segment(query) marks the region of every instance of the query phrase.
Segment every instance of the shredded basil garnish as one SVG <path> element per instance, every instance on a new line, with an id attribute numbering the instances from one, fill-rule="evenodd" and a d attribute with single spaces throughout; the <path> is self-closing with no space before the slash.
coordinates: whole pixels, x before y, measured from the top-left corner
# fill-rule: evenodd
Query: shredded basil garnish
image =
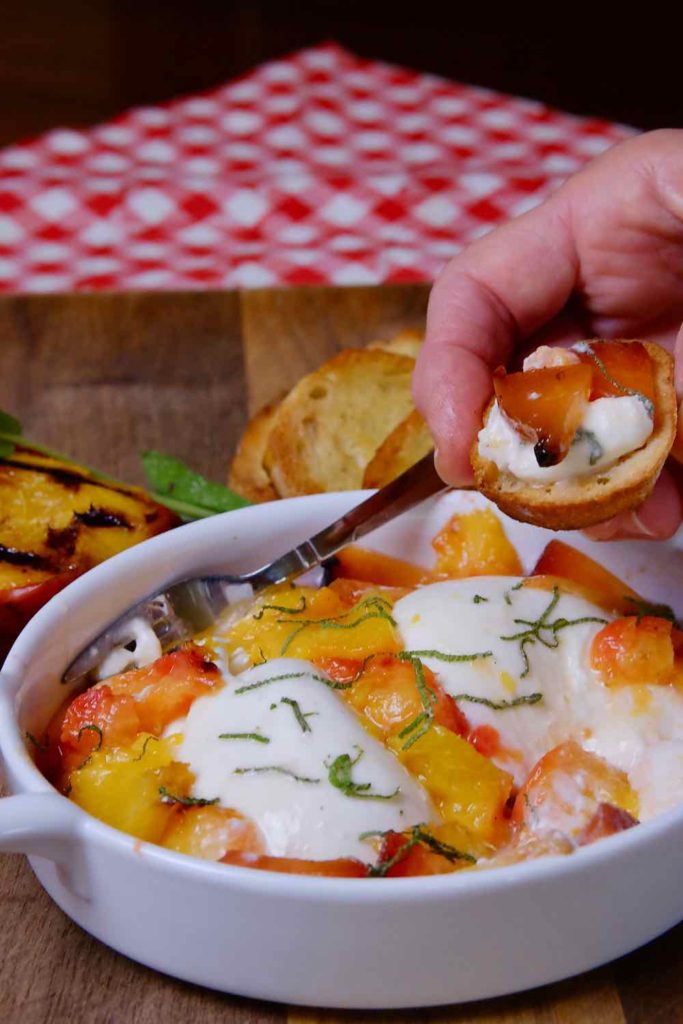
<path id="1" fill-rule="evenodd" d="M 491 657 L 493 652 L 489 651 L 461 654 L 450 654 L 436 650 L 413 650 L 398 653 L 397 657 L 401 660 L 410 660 L 419 659 L 428 657 L 445 662 L 454 663 L 460 663 L 471 662 L 480 659 Z"/>
<path id="2" fill-rule="evenodd" d="M 263 766 L 234 769 L 233 774 L 242 775 L 264 773 L 275 773 L 285 775 L 301 783 L 317 784 L 322 780 L 315 778 L 303 777 L 284 767 L 276 766 Z"/>
<path id="3" fill-rule="evenodd" d="M 484 603 L 489 601 L 489 599 L 479 594 L 475 594 L 473 598 L 473 603 L 476 604 Z"/>
<path id="4" fill-rule="evenodd" d="M 476 857 L 437 839 L 420 824 L 412 827 L 406 841 L 394 855 L 370 868 L 370 875 L 374 877 L 384 877 L 397 864 L 404 860 L 416 845 L 423 845 L 452 863 L 458 860 L 462 860 L 471 863 L 476 863 Z M 389 833 L 363 833 L 360 839 L 373 835 L 381 835 L 385 836 Z"/>
<path id="5" fill-rule="evenodd" d="M 306 596 L 302 593 L 300 596 L 300 602 L 298 606 L 291 607 L 274 604 L 266 604 L 261 607 L 259 611 L 251 617 L 255 620 L 259 620 L 263 617 L 265 610 L 271 610 L 279 612 L 296 614 L 304 611 L 307 606 Z"/>
<path id="6" fill-rule="evenodd" d="M 137 757 L 132 760 L 136 762 L 143 759 L 146 754 L 147 749 L 148 745 L 151 741 L 159 742 L 159 738 L 152 735 L 148 735 L 143 744 L 141 752 L 138 757 Z"/>
<path id="7" fill-rule="evenodd" d="M 284 656 L 294 640 L 303 630 L 312 626 L 316 626 L 322 629 L 329 629 L 350 630 L 371 619 L 384 619 L 395 627 L 396 622 L 387 609 L 391 607 L 391 603 L 380 596 L 374 595 L 360 602 L 348 611 L 336 616 L 315 620 L 308 620 L 301 622 L 295 619 L 279 619 L 275 621 L 279 624 L 295 624 L 297 627 L 284 642 L 280 654 Z M 352 622 L 342 622 L 338 620 L 364 608 L 370 609 Z"/>
<path id="8" fill-rule="evenodd" d="M 395 798 L 400 792 L 400 787 L 396 787 L 394 791 L 388 794 L 380 794 L 371 791 L 371 783 L 355 783 L 352 778 L 352 770 L 362 757 L 364 752 L 360 747 L 354 746 L 357 753 L 355 759 L 345 753 L 340 755 L 330 763 L 324 763 L 328 770 L 329 783 L 341 791 L 345 796 L 359 799 L 388 800 Z"/>
<path id="9" fill-rule="evenodd" d="M 283 697 L 280 702 L 291 707 L 296 720 L 300 727 L 302 732 L 312 732 L 311 727 L 306 718 L 315 713 L 304 714 L 301 710 L 299 703 L 294 699 L 287 697 Z"/>
<path id="10" fill-rule="evenodd" d="M 39 742 L 35 736 L 30 732 L 26 730 L 25 735 L 26 739 L 32 744 L 34 748 L 40 751 L 44 752 L 49 749 L 49 744 L 48 740 L 43 743 Z"/>
<path id="11" fill-rule="evenodd" d="M 510 700 L 505 700 L 497 701 L 476 695 L 463 693 L 453 695 L 454 701 L 465 701 L 484 705 L 494 710 L 504 710 L 522 705 L 533 705 L 543 700 L 543 694 L 536 692 L 531 694 L 517 697 Z"/>
<path id="12" fill-rule="evenodd" d="M 651 616 L 661 618 L 671 622 L 673 625 L 677 625 L 677 620 L 674 611 L 669 605 L 652 603 L 645 600 L 628 595 L 624 595 L 624 600 L 633 605 L 639 622 L 644 616 Z"/>
<path id="13" fill-rule="evenodd" d="M 423 666 L 418 655 L 412 652 L 403 652 L 404 656 L 411 655 L 407 658 L 411 663 L 415 674 L 417 690 L 424 710 L 419 714 L 399 732 L 398 737 L 402 739 L 408 738 L 401 749 L 407 750 L 425 734 L 431 726 L 437 697 L 433 689 L 427 685 Z"/>
<path id="14" fill-rule="evenodd" d="M 548 619 L 560 600 L 560 593 L 558 587 L 553 587 L 551 599 L 547 607 L 537 619 L 533 621 L 517 618 L 512 620 L 518 625 L 527 627 L 514 634 L 500 636 L 501 641 L 518 642 L 523 664 L 523 670 L 520 674 L 520 678 L 526 677 L 530 670 L 530 665 L 526 647 L 538 642 L 547 648 L 554 649 L 559 646 L 559 638 L 557 634 L 562 630 L 570 626 L 592 623 L 606 624 L 608 620 L 600 617 L 586 616 L 571 620 L 564 618 L 559 618 L 550 623 Z"/>
<path id="15" fill-rule="evenodd" d="M 87 731 L 92 731 L 96 733 L 98 737 L 98 744 L 92 751 L 92 753 L 100 750 L 103 740 L 103 733 L 101 728 L 95 724 L 90 724 L 90 723 L 81 727 L 77 735 L 77 741 L 80 741 L 81 735 Z"/>
<path id="16" fill-rule="evenodd" d="M 251 733 L 223 733 L 218 735 L 218 739 L 237 740 L 246 740 L 258 742 L 262 744 L 269 744 L 271 739 L 257 732 L 253 732 Z"/>
<path id="17" fill-rule="evenodd" d="M 620 382 L 610 374 L 602 360 L 593 350 L 589 342 L 579 342 L 573 346 L 575 351 L 588 355 L 596 365 L 605 378 L 619 391 L 623 394 L 637 398 L 643 405 L 651 419 L 654 419 L 654 403 L 646 396 L 642 393 L 625 385 Z"/>
<path id="18" fill-rule="evenodd" d="M 512 606 L 512 594 L 520 589 L 524 584 L 525 580 L 520 580 L 519 582 L 508 589 L 504 594 L 504 598 L 505 602 L 508 606 Z"/>
<path id="19" fill-rule="evenodd" d="M 235 695 L 239 695 L 259 688 L 272 683 L 290 679 L 309 678 L 322 683 L 331 689 L 339 690 L 348 689 L 352 684 L 352 682 L 344 683 L 334 681 L 324 676 L 303 672 L 292 672 L 276 675 L 250 684 L 246 684 L 240 687 L 235 690 Z"/>
<path id="20" fill-rule="evenodd" d="M 579 427 L 575 433 L 572 445 L 578 444 L 583 441 L 587 441 L 589 445 L 589 465 L 594 466 L 603 456 L 604 450 L 595 433 L 585 428 Z"/>
<path id="21" fill-rule="evenodd" d="M 160 786 L 158 791 L 162 798 L 163 802 L 168 803 L 176 803 L 185 806 L 211 806 L 219 803 L 219 798 L 209 799 L 190 797 L 192 796 L 181 796 L 171 793 L 165 786 Z"/>

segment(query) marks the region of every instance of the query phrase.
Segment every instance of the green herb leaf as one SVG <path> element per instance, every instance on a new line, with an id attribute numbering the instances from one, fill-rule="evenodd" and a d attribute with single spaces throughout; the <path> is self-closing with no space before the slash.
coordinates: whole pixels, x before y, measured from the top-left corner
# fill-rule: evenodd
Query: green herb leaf
<path id="1" fill-rule="evenodd" d="M 338 756 L 331 764 L 326 764 L 330 784 L 342 791 L 345 796 L 359 799 L 388 800 L 395 798 L 400 792 L 399 786 L 391 794 L 380 794 L 371 792 L 371 783 L 364 783 L 360 784 L 353 781 L 351 776 L 353 767 L 359 762 L 364 752 L 360 747 L 356 746 L 357 754 L 353 760 L 350 755 L 346 753 Z"/>
<path id="2" fill-rule="evenodd" d="M 30 732 L 26 730 L 25 735 L 26 739 L 31 743 L 34 748 L 40 751 L 44 752 L 48 750 L 49 746 L 49 742 L 45 741 L 44 743 L 39 742 L 35 736 Z"/>
<path id="3" fill-rule="evenodd" d="M 141 761 L 145 757 L 149 743 L 153 741 L 154 742 L 159 742 L 159 738 L 152 735 L 148 735 L 145 740 L 142 747 L 141 752 L 137 757 L 133 759 L 136 762 Z"/>
<path id="4" fill-rule="evenodd" d="M 428 657 L 445 662 L 452 663 L 463 663 L 491 657 L 493 652 L 489 651 L 461 654 L 450 654 L 436 650 L 412 650 L 398 653 L 398 659 L 412 661 L 415 659 L 427 658 Z"/>
<path id="5" fill-rule="evenodd" d="M 626 594 L 623 599 L 634 606 L 634 612 L 637 616 L 638 620 L 645 616 L 651 616 L 661 618 L 670 621 L 673 625 L 677 625 L 676 615 L 670 605 L 653 603 Z"/>
<path id="6" fill-rule="evenodd" d="M 248 501 L 220 483 L 210 481 L 200 474 L 193 471 L 180 460 L 157 451 L 146 451 L 140 455 L 144 470 L 156 499 L 183 515 L 194 518 L 199 518 L 249 505 Z"/>
<path id="7" fill-rule="evenodd" d="M 475 594 L 473 598 L 473 603 L 476 604 L 484 603 L 489 601 L 489 599 L 479 594 Z"/>
<path id="8" fill-rule="evenodd" d="M 454 701 L 465 701 L 484 705 L 494 710 L 504 710 L 523 705 L 533 705 L 543 700 L 543 694 L 536 692 L 531 694 L 521 696 L 508 700 L 495 701 L 481 696 L 464 693 L 460 693 L 453 696 Z"/>
<path id="9" fill-rule="evenodd" d="M 469 863 L 476 863 L 477 858 L 467 852 L 461 851 L 447 843 L 440 841 L 421 825 L 412 826 L 409 834 L 405 835 L 406 841 L 398 851 L 391 857 L 381 861 L 370 869 L 370 875 L 374 877 L 384 877 L 397 864 L 404 860 L 416 845 L 423 845 L 452 863 L 458 860 L 462 860 Z M 359 838 L 365 838 L 378 835 L 385 836 L 389 833 L 363 833 Z"/>
<path id="10" fill-rule="evenodd" d="M 303 777 L 282 766 L 257 766 L 259 767 L 240 768 L 234 769 L 233 774 L 242 775 L 264 773 L 275 773 L 287 776 L 301 783 L 317 784 L 322 780 L 315 778 Z"/>
<path id="11" fill-rule="evenodd" d="M 262 744 L 269 744 L 271 739 L 258 733 L 254 732 L 252 733 L 223 733 L 218 735 L 218 739 L 237 740 L 246 740 L 258 742 Z"/>
<path id="12" fill-rule="evenodd" d="M 391 608 L 390 602 L 379 596 L 373 595 L 360 602 L 348 611 L 336 616 L 315 620 L 308 620 L 301 622 L 295 619 L 279 619 L 275 621 L 279 624 L 295 624 L 297 627 L 284 642 L 280 654 L 284 656 L 295 638 L 305 629 L 311 626 L 317 626 L 322 629 L 352 630 L 362 623 L 371 619 L 386 619 L 392 626 L 396 627 L 396 622 L 387 609 Z M 363 609 L 368 609 L 352 622 L 339 622 L 340 619 Z"/>
<path id="13" fill-rule="evenodd" d="M 585 428 L 578 428 L 572 441 L 572 445 L 580 444 L 583 441 L 587 441 L 589 445 L 589 465 L 594 466 L 604 454 L 604 450 L 595 433 Z"/>
<path id="14" fill-rule="evenodd" d="M 189 796 L 181 796 L 171 793 L 165 786 L 160 786 L 158 791 L 165 803 L 176 803 L 185 806 L 211 806 L 219 803 L 219 798 L 209 799 L 197 798 Z"/>
<path id="15" fill-rule="evenodd" d="M 419 714 L 398 734 L 401 739 L 410 737 L 404 745 L 402 750 L 407 750 L 423 736 L 430 728 L 433 720 L 434 706 L 437 699 L 436 694 L 427 684 L 423 666 L 418 655 L 413 652 L 404 652 L 412 664 L 416 680 L 416 684 L 423 708 L 423 711 Z"/>
<path id="16" fill-rule="evenodd" d="M 257 613 L 253 614 L 252 618 L 255 620 L 259 620 L 263 618 L 264 612 L 267 610 L 272 610 L 280 612 L 296 614 L 305 611 L 307 604 L 306 597 L 303 593 L 300 597 L 300 601 L 298 606 L 291 607 L 273 604 L 266 604 L 262 606 Z"/>
<path id="17" fill-rule="evenodd" d="M 553 587 L 552 594 L 549 604 L 537 619 L 532 621 L 519 618 L 513 620 L 515 624 L 527 627 L 514 634 L 499 636 L 501 641 L 518 642 L 523 664 L 523 668 L 519 678 L 524 678 L 529 674 L 530 665 L 526 647 L 537 642 L 550 649 L 556 649 L 559 645 L 559 632 L 571 626 L 589 623 L 606 624 L 608 620 L 600 617 L 586 616 L 571 620 L 561 617 L 551 622 L 547 621 L 560 600 L 560 593 L 558 587 Z"/>
<path id="18" fill-rule="evenodd" d="M 8 435 L 11 437 L 19 439 L 22 435 L 22 427 L 18 419 L 5 411 L 0 409 L 0 435 Z"/>
<path id="19" fill-rule="evenodd" d="M 333 688 L 342 688 L 340 684 L 336 686 L 329 680 L 325 677 L 312 674 L 305 672 L 291 672 L 277 675 L 249 684 L 245 684 L 235 690 L 235 695 L 243 694 L 273 683 L 285 680 L 302 678 L 307 677 L 325 684 Z"/>
<path id="20" fill-rule="evenodd" d="M 77 735 L 77 741 L 80 741 L 81 735 L 87 731 L 94 731 L 98 736 L 98 745 L 93 749 L 93 753 L 97 751 L 101 748 L 103 740 L 103 733 L 101 728 L 95 724 L 87 724 L 82 726 Z"/>
<path id="21" fill-rule="evenodd" d="M 291 707 L 297 722 L 304 733 L 308 732 L 312 732 L 312 728 L 307 721 L 307 717 L 301 710 L 299 703 L 294 699 L 287 697 L 281 698 L 281 703 Z"/>

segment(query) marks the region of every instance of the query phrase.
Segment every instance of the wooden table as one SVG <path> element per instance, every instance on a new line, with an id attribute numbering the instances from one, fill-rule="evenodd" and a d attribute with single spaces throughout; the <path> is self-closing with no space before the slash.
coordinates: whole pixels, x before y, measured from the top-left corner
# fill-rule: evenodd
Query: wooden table
<path id="1" fill-rule="evenodd" d="M 136 452 L 154 446 L 181 457 L 206 474 L 221 480 L 246 416 L 339 348 L 423 323 L 427 292 L 423 286 L 371 288 L 317 289 L 231 293 L 105 295 L 0 299 L 0 407 L 19 415 L 29 435 L 132 482 L 142 482 Z M 44 894 L 21 856 L 0 858 L 0 1023 L 14 1024 L 67 1021 L 71 1024 L 328 1024 L 363 1021 L 508 1022 L 630 1024 L 669 1024 L 683 1019 L 683 926 L 610 966 L 572 980 L 529 993 L 464 1007 L 379 1014 L 303 1010 L 216 994 L 154 973 L 109 950 L 72 924 Z M 623 913 L 638 913 L 638 892 Z"/>

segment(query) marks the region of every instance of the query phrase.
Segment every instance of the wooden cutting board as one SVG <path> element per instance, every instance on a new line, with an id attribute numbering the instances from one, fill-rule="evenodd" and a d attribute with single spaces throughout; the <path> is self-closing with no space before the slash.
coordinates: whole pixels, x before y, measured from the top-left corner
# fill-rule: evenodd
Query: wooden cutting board
<path id="1" fill-rule="evenodd" d="M 208 476 L 224 479 L 230 456 L 248 415 L 339 349 L 423 324 L 428 290 L 423 286 L 388 286 L 379 288 L 321 288 L 228 292 L 16 297 L 0 299 L 0 406 L 22 419 L 26 434 L 131 482 L 143 482 L 136 452 L 155 447 L 177 455 Z M 572 980 L 520 995 L 457 1008 L 378 1014 L 303 1010 L 216 994 L 171 979 L 144 968 L 107 949 L 70 922 L 45 895 L 22 857 L 0 857 L 0 1023 L 9 1024 L 68 1021 L 72 1024 L 324 1024 L 411 1021 L 547 1024 L 634 1024 L 683 1020 L 683 926 L 610 966 Z M 623 913 L 638 913 L 639 892 Z"/>

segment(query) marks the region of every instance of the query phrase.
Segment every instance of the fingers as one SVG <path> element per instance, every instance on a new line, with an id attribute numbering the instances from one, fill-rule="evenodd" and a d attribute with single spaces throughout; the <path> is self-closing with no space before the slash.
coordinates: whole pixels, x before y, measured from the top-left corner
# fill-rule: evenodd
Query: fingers
<path id="1" fill-rule="evenodd" d="M 446 480 L 457 485 L 470 482 L 469 450 L 481 421 L 482 412 L 491 392 L 491 370 L 507 360 L 516 342 L 547 322 L 563 308 L 574 287 L 578 267 L 564 202 L 553 198 L 540 207 L 492 232 L 450 263 L 433 288 L 429 305 L 426 340 L 416 366 L 414 385 L 415 402 L 431 428 L 438 454 L 437 466 Z"/>
<path id="2" fill-rule="evenodd" d="M 585 531 L 586 535 L 595 540 L 605 541 L 626 539 L 661 540 L 671 538 L 681 524 L 683 509 L 679 488 L 672 472 L 664 468 L 652 493 L 638 509 L 618 516 L 606 522 Z"/>

